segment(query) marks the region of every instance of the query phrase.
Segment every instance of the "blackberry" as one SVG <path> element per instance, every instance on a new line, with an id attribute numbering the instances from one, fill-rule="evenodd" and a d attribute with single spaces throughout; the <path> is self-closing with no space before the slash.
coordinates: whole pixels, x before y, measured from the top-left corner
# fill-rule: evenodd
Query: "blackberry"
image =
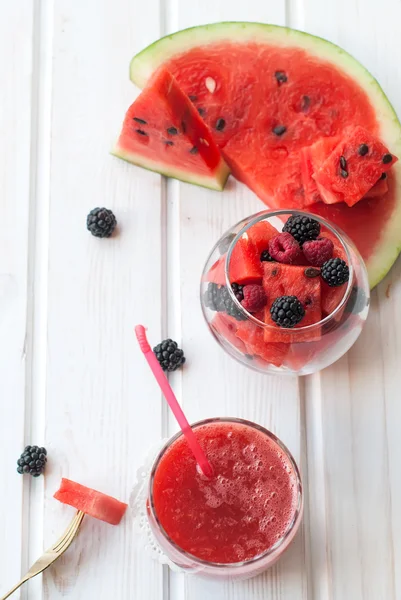
<path id="1" fill-rule="evenodd" d="M 243 291 L 244 285 L 236 284 L 238 283 L 233 283 L 231 286 L 234 293 L 234 294 L 239 302 L 241 302 L 244 298 L 244 293 Z"/>
<path id="2" fill-rule="evenodd" d="M 261 262 L 276 262 L 272 257 L 269 252 L 268 250 L 265 250 L 261 253 L 260 258 Z"/>
<path id="3" fill-rule="evenodd" d="M 288 232 L 297 240 L 300 245 L 307 241 L 314 240 L 318 238 L 320 234 L 320 223 L 317 221 L 309 217 L 300 215 L 295 215 L 290 217 L 284 225 L 283 232 Z"/>
<path id="4" fill-rule="evenodd" d="M 246 316 L 238 309 L 231 297 L 227 287 L 218 285 L 214 283 L 209 283 L 208 287 L 204 295 L 204 303 L 207 308 L 217 312 L 224 312 L 239 321 L 246 320 Z M 233 294 L 236 294 L 235 289 Z"/>
<path id="5" fill-rule="evenodd" d="M 165 371 L 174 371 L 180 367 L 184 364 L 186 360 L 183 351 L 178 346 L 176 342 L 170 339 L 166 339 L 156 346 L 153 350 L 164 372 Z"/>
<path id="6" fill-rule="evenodd" d="M 323 279 L 330 287 L 334 287 L 341 286 L 349 280 L 349 269 L 345 261 L 339 258 L 335 258 L 329 260 L 324 263 L 321 269 L 321 274 Z"/>
<path id="7" fill-rule="evenodd" d="M 292 328 L 302 320 L 305 314 L 304 307 L 296 296 L 281 296 L 274 301 L 271 307 L 270 312 L 272 319 L 279 327 Z"/>
<path id="8" fill-rule="evenodd" d="M 112 211 L 106 208 L 101 208 L 97 207 L 90 211 L 87 217 L 87 229 L 96 237 L 102 238 L 111 236 L 117 224 L 116 218 Z"/>
<path id="9" fill-rule="evenodd" d="M 17 462 L 17 469 L 18 473 L 22 474 L 26 473 L 31 475 L 34 477 L 39 477 L 44 472 L 47 460 L 47 450 L 43 447 L 33 446 L 27 445 Z"/>

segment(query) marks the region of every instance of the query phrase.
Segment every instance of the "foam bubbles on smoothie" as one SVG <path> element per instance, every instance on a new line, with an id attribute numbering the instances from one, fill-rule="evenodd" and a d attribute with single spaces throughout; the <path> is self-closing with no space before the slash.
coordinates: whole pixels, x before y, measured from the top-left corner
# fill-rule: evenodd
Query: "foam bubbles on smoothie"
<path id="1" fill-rule="evenodd" d="M 293 519 L 297 503 L 297 489 L 294 472 L 287 458 L 274 442 L 261 433 L 246 426 L 233 424 L 227 432 L 227 424 L 216 424 L 195 430 L 216 475 L 211 479 L 206 478 L 196 466 L 194 459 L 183 444 L 182 452 L 186 451 L 186 470 L 177 466 L 174 493 L 169 495 L 169 503 L 181 504 L 190 485 L 192 495 L 179 507 L 181 511 L 167 514 L 172 526 L 170 533 L 167 522 L 159 515 L 165 529 L 180 546 L 202 558 L 219 562 L 236 562 L 249 559 L 263 552 L 276 543 L 285 533 Z M 178 537 L 173 537 L 175 529 Z"/>

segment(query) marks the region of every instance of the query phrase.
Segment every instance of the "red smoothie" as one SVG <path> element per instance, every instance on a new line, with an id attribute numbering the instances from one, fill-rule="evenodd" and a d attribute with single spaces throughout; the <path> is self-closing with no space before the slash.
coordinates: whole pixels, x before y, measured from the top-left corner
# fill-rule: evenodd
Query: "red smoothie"
<path id="1" fill-rule="evenodd" d="M 298 508 L 299 495 L 297 474 L 290 459 L 282 448 L 264 432 L 244 424 L 223 421 L 196 426 L 195 434 L 214 469 L 215 476 L 209 480 L 202 474 L 183 436 L 172 443 L 161 458 L 154 475 L 153 486 L 153 504 L 155 513 L 162 527 L 170 539 L 179 547 L 194 556 L 207 562 L 230 564 L 249 560 L 267 551 L 288 532 L 292 525 Z"/>

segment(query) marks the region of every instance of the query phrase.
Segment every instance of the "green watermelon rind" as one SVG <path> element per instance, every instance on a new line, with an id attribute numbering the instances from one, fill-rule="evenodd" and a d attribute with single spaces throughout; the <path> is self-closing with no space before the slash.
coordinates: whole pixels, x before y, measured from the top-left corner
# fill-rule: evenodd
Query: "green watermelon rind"
<path id="1" fill-rule="evenodd" d="M 139 154 L 129 152 L 125 149 L 119 146 L 117 142 L 111 151 L 111 154 L 130 163 L 156 173 L 161 174 L 167 177 L 178 179 L 185 182 L 210 189 L 216 191 L 222 191 L 224 188 L 230 172 L 230 170 L 222 158 L 220 164 L 210 177 L 206 175 L 203 176 L 197 173 L 193 173 L 186 170 L 159 162 L 146 158 Z"/>
<path id="2" fill-rule="evenodd" d="M 380 133 L 383 141 L 395 155 L 401 157 L 401 124 L 393 108 L 376 79 L 350 54 L 338 46 L 322 38 L 297 30 L 275 25 L 247 22 L 223 22 L 189 28 L 164 37 L 144 49 L 132 59 L 130 67 L 130 79 L 141 88 L 157 68 L 175 55 L 183 53 L 197 46 L 219 42 L 270 43 L 287 47 L 300 47 L 341 69 L 360 84 L 369 96 L 376 113 L 376 117 L 380 125 Z M 392 167 L 396 188 L 396 203 L 391 218 L 387 221 L 374 251 L 367 261 L 367 266 L 371 288 L 378 284 L 387 274 L 401 250 L 401 159 Z"/>

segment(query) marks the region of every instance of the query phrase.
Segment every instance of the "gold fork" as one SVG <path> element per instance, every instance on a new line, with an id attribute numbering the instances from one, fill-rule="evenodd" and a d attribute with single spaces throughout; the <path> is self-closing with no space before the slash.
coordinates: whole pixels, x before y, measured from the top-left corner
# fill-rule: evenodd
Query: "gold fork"
<path id="1" fill-rule="evenodd" d="M 0 600 L 5 600 L 19 588 L 24 583 L 30 579 L 41 573 L 56 561 L 69 547 L 77 534 L 85 514 L 81 511 L 78 511 L 67 529 L 58 541 L 43 554 L 31 567 L 25 576 L 6 594 Z"/>

